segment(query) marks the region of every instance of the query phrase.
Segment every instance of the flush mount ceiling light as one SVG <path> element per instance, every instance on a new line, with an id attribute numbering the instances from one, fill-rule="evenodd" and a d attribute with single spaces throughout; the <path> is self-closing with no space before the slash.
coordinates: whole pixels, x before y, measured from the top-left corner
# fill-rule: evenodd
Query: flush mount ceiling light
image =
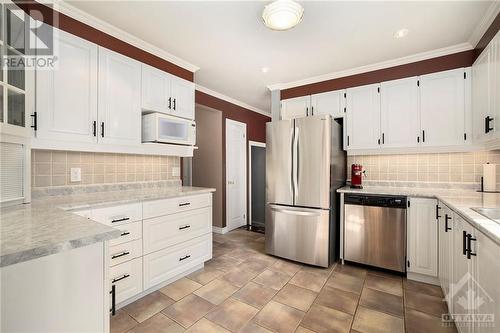
<path id="1" fill-rule="evenodd" d="M 270 68 L 268 67 L 264 67 L 261 69 L 262 73 L 268 73 L 270 70 Z"/>
<path id="2" fill-rule="evenodd" d="M 405 29 L 401 29 L 395 32 L 394 37 L 397 38 L 397 39 L 406 37 L 408 34 L 409 30 L 404 28 Z"/>
<path id="3" fill-rule="evenodd" d="M 262 14 L 262 18 L 266 26 L 271 29 L 281 31 L 290 29 L 297 25 L 301 20 L 303 16 L 304 9 L 300 4 L 292 0 L 276 0 L 266 6 L 265 7 Z"/>

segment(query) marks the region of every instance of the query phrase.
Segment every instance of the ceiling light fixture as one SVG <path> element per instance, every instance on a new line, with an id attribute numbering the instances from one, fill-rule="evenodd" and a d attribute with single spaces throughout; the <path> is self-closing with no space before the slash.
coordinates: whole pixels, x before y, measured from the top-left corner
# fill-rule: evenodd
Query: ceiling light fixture
<path id="1" fill-rule="evenodd" d="M 264 67 L 261 69 L 262 73 L 268 73 L 270 70 L 270 68 L 268 67 Z"/>
<path id="2" fill-rule="evenodd" d="M 281 31 L 290 29 L 297 25 L 302 20 L 304 9 L 300 4 L 292 0 L 277 0 L 265 6 L 262 14 L 262 18 L 265 25 L 269 28 L 273 30 Z"/>
<path id="3" fill-rule="evenodd" d="M 403 38 L 407 36 L 409 31 L 408 29 L 404 28 L 405 29 L 401 29 L 395 32 L 394 37 L 400 39 L 398 38 Z"/>

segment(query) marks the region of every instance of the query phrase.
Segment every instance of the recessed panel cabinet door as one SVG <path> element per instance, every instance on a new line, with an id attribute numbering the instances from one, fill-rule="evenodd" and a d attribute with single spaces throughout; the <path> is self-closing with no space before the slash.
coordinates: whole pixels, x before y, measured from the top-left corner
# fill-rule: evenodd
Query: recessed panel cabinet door
<path id="1" fill-rule="evenodd" d="M 381 144 L 383 148 L 405 148 L 417 145 L 417 139 L 420 129 L 419 123 L 418 102 L 418 96 L 419 92 L 417 84 L 418 80 L 417 76 L 405 79 L 389 81 L 381 83 Z"/>
<path id="2" fill-rule="evenodd" d="M 170 113 L 168 100 L 170 93 L 170 80 L 168 74 L 152 67 L 142 64 L 142 97 L 141 106 L 143 110 Z M 171 105 L 171 99 L 170 101 L 170 107 Z"/>
<path id="3" fill-rule="evenodd" d="M 36 81 L 36 106 L 38 121 L 38 127 L 36 133 L 36 138 L 62 141 L 91 143 L 97 141 L 97 136 L 94 136 L 94 122 L 97 122 L 97 64 L 98 58 L 96 45 L 80 38 L 59 30 L 53 37 L 58 39 L 54 41 L 57 57 L 56 67 L 52 70 L 43 69 L 37 70 Z"/>
<path id="4" fill-rule="evenodd" d="M 311 96 L 311 111 L 312 115 L 330 115 L 334 118 L 339 118 L 344 116 L 345 99 L 344 96 L 345 90 L 339 90 L 312 95 Z"/>
<path id="5" fill-rule="evenodd" d="M 98 138 L 99 142 L 112 144 L 137 145 L 141 144 L 141 94 L 140 90 L 141 82 L 141 67 L 140 63 L 134 60 L 103 48 L 99 48 L 99 88 L 98 101 L 99 121 Z"/>
<path id="6" fill-rule="evenodd" d="M 410 198 L 410 206 L 408 210 L 408 231 L 407 235 L 408 239 L 408 259 L 410 263 L 407 271 L 435 277 L 438 277 L 438 234 L 435 211 L 436 211 L 436 199 Z"/>
<path id="7" fill-rule="evenodd" d="M 306 96 L 287 99 L 281 101 L 281 120 L 288 120 L 296 118 L 304 117 L 310 115 L 311 100 L 311 96 Z"/>
<path id="8" fill-rule="evenodd" d="M 493 102 L 490 89 L 491 83 L 493 81 L 491 59 L 492 54 L 491 52 L 491 48 L 486 48 L 476 60 L 472 67 L 472 95 L 473 111 L 474 139 L 478 141 L 485 140 L 493 134 L 493 130 L 486 134 L 485 119 L 488 116 L 493 117 L 492 112 Z"/>
<path id="9" fill-rule="evenodd" d="M 178 78 L 172 76 L 171 85 L 171 107 L 170 112 L 172 115 L 189 119 L 194 119 L 194 113 L 195 107 L 194 96 L 195 90 L 194 83 Z"/>
<path id="10" fill-rule="evenodd" d="M 438 146 L 464 145 L 465 121 L 465 94 L 464 89 L 465 85 L 464 68 L 452 70 L 426 75 L 420 76 L 420 94 L 421 116 L 421 135 L 420 140 L 421 144 L 428 146 Z"/>
<path id="11" fill-rule="evenodd" d="M 368 149 L 379 148 L 380 132 L 380 95 L 378 91 L 380 84 L 375 84 L 348 89 L 346 90 L 347 97 L 346 101 L 347 115 L 347 149 Z"/>

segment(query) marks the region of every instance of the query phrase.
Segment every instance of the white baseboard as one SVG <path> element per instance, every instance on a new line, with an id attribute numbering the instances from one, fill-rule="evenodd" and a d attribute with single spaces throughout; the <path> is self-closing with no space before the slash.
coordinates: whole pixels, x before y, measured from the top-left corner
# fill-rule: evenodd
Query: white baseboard
<path id="1" fill-rule="evenodd" d="M 426 283 L 435 285 L 440 286 L 440 283 L 438 278 L 417 273 L 409 272 L 407 272 L 407 279 Z"/>
<path id="2" fill-rule="evenodd" d="M 223 228 L 214 226 L 212 226 L 212 230 L 214 233 L 221 234 L 226 234 L 229 230 L 227 226 Z"/>

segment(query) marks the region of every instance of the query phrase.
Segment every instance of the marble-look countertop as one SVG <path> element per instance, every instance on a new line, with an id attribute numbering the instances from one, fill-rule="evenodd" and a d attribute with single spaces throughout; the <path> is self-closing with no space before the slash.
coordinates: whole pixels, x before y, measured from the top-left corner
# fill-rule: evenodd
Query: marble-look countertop
<path id="1" fill-rule="evenodd" d="M 435 198 L 442 202 L 476 228 L 482 232 L 489 238 L 493 240 L 496 244 L 500 245 L 500 223 L 490 219 L 472 210 L 471 208 L 500 208 L 500 193 L 485 193 L 469 190 L 444 189 L 409 187 L 366 186 L 362 189 L 353 189 L 348 186 L 346 186 L 337 190 L 341 193 L 367 194 L 390 195 L 397 195 L 411 197 L 416 197 Z"/>
<path id="2" fill-rule="evenodd" d="M 34 199 L 31 203 L 2 208 L 0 214 L 0 267 L 6 266 L 38 258 L 71 249 L 85 246 L 119 237 L 121 232 L 117 229 L 107 226 L 72 213 L 72 210 L 87 209 L 136 202 L 177 197 L 214 192 L 215 189 L 208 188 L 175 186 L 171 187 L 145 188 L 128 190 L 58 195 Z"/>

